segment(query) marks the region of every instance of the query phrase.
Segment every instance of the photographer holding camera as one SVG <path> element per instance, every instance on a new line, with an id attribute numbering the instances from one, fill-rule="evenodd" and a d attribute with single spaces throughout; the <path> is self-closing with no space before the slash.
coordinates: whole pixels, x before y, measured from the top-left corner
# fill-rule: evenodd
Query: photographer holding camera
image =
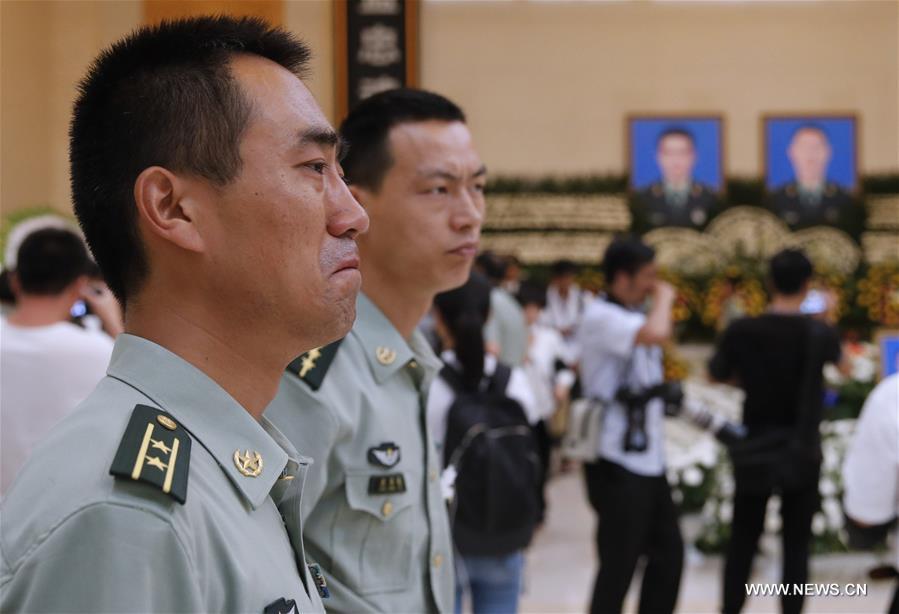
<path id="1" fill-rule="evenodd" d="M 615 239 L 606 250 L 603 263 L 607 293 L 587 306 L 578 335 L 582 350 L 581 371 L 585 396 L 608 401 L 598 442 L 598 462 L 585 464 L 585 477 L 589 499 L 601 522 L 596 535 L 600 562 L 591 604 L 591 613 L 620 612 L 640 556 L 648 556 L 640 596 L 639 612 L 673 612 L 677 599 L 683 559 L 683 544 L 667 480 L 664 453 L 664 400 L 644 393 L 663 382 L 662 351 L 660 345 L 672 336 L 671 310 L 675 295 L 673 287 L 657 278 L 654 250 L 633 237 Z M 650 310 L 642 308 L 649 298 Z"/>
<path id="2" fill-rule="evenodd" d="M 823 365 L 832 362 L 846 373 L 850 367 L 842 355 L 838 331 L 830 324 L 834 319 L 833 299 L 809 291 L 814 272 L 812 263 L 801 250 L 785 249 L 770 259 L 771 301 L 765 314 L 735 321 L 725 330 L 709 363 L 709 375 L 716 381 L 737 385 L 746 392 L 742 419 L 748 433 L 746 440 L 729 449 L 734 468 L 735 488 L 731 537 L 727 549 L 723 585 L 723 612 L 738 613 L 744 605 L 752 563 L 764 525 L 768 499 L 773 495 L 780 495 L 783 545 L 782 583 L 790 585 L 807 583 L 812 518 L 819 505 L 819 480 L 821 461 L 820 424 L 823 412 Z M 801 594 L 782 595 L 782 611 L 788 614 L 800 612 L 804 600 Z"/>

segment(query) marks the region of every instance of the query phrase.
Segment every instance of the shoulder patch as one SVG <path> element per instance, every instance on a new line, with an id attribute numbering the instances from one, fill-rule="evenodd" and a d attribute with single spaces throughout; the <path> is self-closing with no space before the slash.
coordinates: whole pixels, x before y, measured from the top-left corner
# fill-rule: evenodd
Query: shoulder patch
<path id="1" fill-rule="evenodd" d="M 326 374 L 332 363 L 343 340 L 342 339 L 328 345 L 305 352 L 288 365 L 287 371 L 305 382 L 312 390 L 316 391 L 321 387 Z"/>
<path id="2" fill-rule="evenodd" d="M 114 476 L 147 483 L 156 486 L 183 505 L 186 500 L 191 444 L 191 439 L 187 431 L 175 421 L 173 417 L 161 409 L 144 405 L 136 405 L 109 472 Z"/>

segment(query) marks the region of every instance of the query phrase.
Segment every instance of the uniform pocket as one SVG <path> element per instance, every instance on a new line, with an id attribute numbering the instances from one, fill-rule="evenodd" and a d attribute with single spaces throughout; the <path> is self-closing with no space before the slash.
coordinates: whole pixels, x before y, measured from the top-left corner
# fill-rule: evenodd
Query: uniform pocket
<path id="1" fill-rule="evenodd" d="M 346 475 L 346 495 L 348 505 L 356 517 L 352 522 L 360 524 L 359 531 L 353 531 L 354 538 L 359 541 L 357 549 L 348 543 L 349 551 L 358 555 L 359 592 L 365 594 L 389 592 L 405 589 L 409 586 L 412 564 L 413 526 L 412 497 L 402 473 L 365 471 Z M 403 492 L 397 492 L 400 488 L 397 476 L 401 476 Z"/>

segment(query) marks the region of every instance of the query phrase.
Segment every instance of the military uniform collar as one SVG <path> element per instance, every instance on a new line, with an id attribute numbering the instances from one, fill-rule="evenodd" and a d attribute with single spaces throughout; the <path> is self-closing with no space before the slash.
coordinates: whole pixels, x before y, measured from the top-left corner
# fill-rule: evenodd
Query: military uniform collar
<path id="1" fill-rule="evenodd" d="M 360 292 L 357 299 L 357 316 L 352 332 L 361 344 L 376 381 L 380 384 L 408 365 L 415 369 L 422 369 L 425 376 L 431 376 L 440 369 L 441 363 L 420 331 L 416 330 L 408 341 L 404 338 L 378 307 L 366 296 Z"/>
<path id="2" fill-rule="evenodd" d="M 158 344 L 134 335 L 120 334 L 116 340 L 107 374 L 133 387 L 145 395 L 180 422 L 193 438 L 213 456 L 241 494 L 254 509 L 262 504 L 283 472 L 295 473 L 299 462 L 309 462 L 298 456 L 291 444 L 267 419 L 256 420 L 218 384 L 194 366 Z"/>

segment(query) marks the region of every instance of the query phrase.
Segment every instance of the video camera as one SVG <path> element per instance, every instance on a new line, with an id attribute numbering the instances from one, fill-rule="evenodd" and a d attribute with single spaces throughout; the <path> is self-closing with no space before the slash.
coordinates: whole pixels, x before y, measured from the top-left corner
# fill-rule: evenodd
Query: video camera
<path id="1" fill-rule="evenodd" d="M 647 450 L 648 440 L 645 425 L 645 414 L 648 403 L 655 398 L 662 399 L 666 416 L 680 417 L 697 427 L 711 433 L 725 445 L 730 446 L 746 438 L 747 430 L 743 425 L 732 422 L 711 412 L 698 401 L 685 401 L 682 385 L 678 382 L 665 382 L 642 390 L 636 391 L 623 387 L 616 394 L 616 400 L 622 403 L 627 411 L 627 427 L 624 440 L 624 450 L 630 452 L 641 452 Z"/>

